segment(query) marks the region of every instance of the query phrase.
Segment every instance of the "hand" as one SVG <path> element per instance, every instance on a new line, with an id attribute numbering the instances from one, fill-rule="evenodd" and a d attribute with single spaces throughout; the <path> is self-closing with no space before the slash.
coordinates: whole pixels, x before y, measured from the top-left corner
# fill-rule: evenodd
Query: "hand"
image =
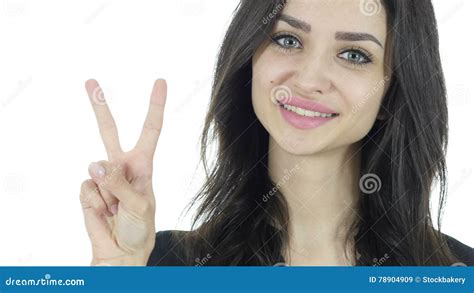
<path id="1" fill-rule="evenodd" d="M 88 80 L 85 86 L 95 113 L 100 133 L 107 152 L 108 160 L 92 163 L 89 167 L 89 173 L 92 179 L 82 182 L 80 199 L 83 211 L 86 228 L 92 245 L 93 259 L 90 265 L 146 265 L 149 256 L 155 244 L 155 200 L 152 185 L 153 157 L 162 127 L 167 91 L 166 80 L 159 79 L 155 83 L 152 91 L 148 113 L 139 139 L 134 148 L 128 152 L 123 152 L 119 142 L 117 127 L 104 98 L 102 90 L 96 80 Z"/>

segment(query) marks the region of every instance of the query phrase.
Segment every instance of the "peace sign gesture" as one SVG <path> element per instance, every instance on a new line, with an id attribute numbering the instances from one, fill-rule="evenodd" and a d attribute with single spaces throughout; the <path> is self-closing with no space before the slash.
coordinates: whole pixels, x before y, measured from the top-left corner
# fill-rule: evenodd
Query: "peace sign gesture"
<path id="1" fill-rule="evenodd" d="M 135 146 L 131 151 L 123 152 L 119 140 L 118 132 L 115 121 L 105 101 L 104 94 L 96 80 L 88 80 L 85 85 L 88 94 L 97 120 L 101 137 L 107 151 L 108 161 L 93 162 L 89 167 L 89 172 L 92 178 L 83 182 L 80 197 L 87 231 L 92 244 L 93 258 L 91 265 L 107 264 L 112 265 L 145 265 L 154 246 L 155 238 L 155 200 L 152 187 L 153 158 L 162 127 L 167 91 L 166 80 L 160 79 L 154 83 L 149 108 L 141 134 Z"/>

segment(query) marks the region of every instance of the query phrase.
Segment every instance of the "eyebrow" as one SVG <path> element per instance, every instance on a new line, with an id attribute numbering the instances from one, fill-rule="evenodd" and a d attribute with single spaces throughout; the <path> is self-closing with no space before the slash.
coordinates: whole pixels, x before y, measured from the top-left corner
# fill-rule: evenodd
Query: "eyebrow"
<path id="1" fill-rule="evenodd" d="M 375 37 L 372 35 L 367 33 L 349 32 L 336 32 L 335 36 L 336 40 L 355 41 L 371 41 L 375 43 L 381 47 L 382 49 L 384 48 L 380 41 Z"/>
<path id="2" fill-rule="evenodd" d="M 372 35 L 367 33 L 351 32 L 336 32 L 335 39 L 341 41 L 371 41 L 377 44 L 383 49 L 384 47 L 378 39 Z M 307 33 L 311 32 L 311 25 L 304 21 L 298 19 L 289 15 L 282 14 L 278 16 L 277 20 L 283 21 L 295 28 L 303 31 Z"/>
<path id="3" fill-rule="evenodd" d="M 311 25 L 303 21 L 293 17 L 285 14 L 282 14 L 278 16 L 277 20 L 280 20 L 285 22 L 291 26 L 298 29 L 302 30 L 307 33 L 309 33 L 311 30 Z"/>

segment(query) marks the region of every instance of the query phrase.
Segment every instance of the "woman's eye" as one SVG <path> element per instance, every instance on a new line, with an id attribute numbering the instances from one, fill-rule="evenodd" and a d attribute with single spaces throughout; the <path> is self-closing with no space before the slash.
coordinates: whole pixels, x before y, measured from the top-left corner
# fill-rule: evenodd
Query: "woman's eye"
<path id="1" fill-rule="evenodd" d="M 349 50 L 337 55 L 349 62 L 355 64 L 365 64 L 370 63 L 372 62 L 371 58 L 364 53 L 358 50 Z"/>
<path id="2" fill-rule="evenodd" d="M 280 35 L 282 36 L 277 36 L 273 38 L 273 41 L 283 48 L 288 49 L 297 49 L 302 48 L 302 46 L 300 42 L 296 37 L 289 35 Z"/>

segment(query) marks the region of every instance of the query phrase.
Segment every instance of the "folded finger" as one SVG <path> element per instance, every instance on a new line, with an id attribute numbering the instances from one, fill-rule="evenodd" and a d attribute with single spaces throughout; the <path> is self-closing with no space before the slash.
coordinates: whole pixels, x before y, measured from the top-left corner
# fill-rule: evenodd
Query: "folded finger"
<path id="1" fill-rule="evenodd" d="M 107 208 L 107 206 L 102 196 L 98 187 L 93 180 L 90 179 L 83 182 L 81 186 L 80 200 L 83 210 L 87 211 L 86 210 L 96 214 L 104 214 L 108 216 L 112 216 L 112 215 Z"/>

